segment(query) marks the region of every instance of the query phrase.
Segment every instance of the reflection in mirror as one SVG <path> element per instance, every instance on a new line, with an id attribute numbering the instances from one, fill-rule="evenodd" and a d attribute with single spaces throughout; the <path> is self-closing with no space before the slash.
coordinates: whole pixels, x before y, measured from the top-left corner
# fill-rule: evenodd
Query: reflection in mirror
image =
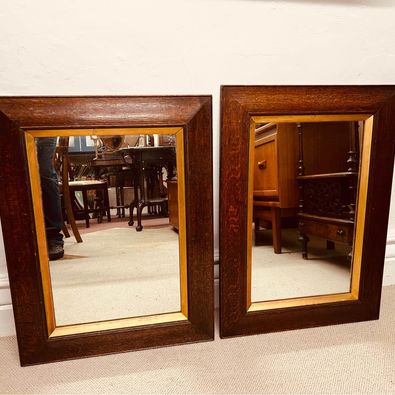
<path id="1" fill-rule="evenodd" d="M 251 260 L 249 293 L 251 302 L 271 301 L 312 296 L 338 294 L 351 292 L 351 282 L 353 267 L 353 247 L 355 239 L 357 202 L 360 168 L 361 148 L 363 144 L 364 122 L 357 119 L 350 121 L 330 121 L 323 116 L 320 121 L 307 120 L 302 122 L 286 120 L 282 122 L 279 116 L 278 120 L 256 122 L 251 132 L 250 161 L 250 241 Z"/>
<path id="2" fill-rule="evenodd" d="M 47 263 L 49 258 L 50 291 L 52 295 L 55 327 L 179 312 L 187 316 L 186 294 L 183 154 L 182 129 L 171 128 L 166 131 L 145 130 L 104 130 L 80 131 L 74 135 L 72 130 L 56 135 L 56 131 L 32 133 L 36 152 L 36 166 L 41 184 L 42 212 L 36 209 L 36 223 L 46 237 Z"/>

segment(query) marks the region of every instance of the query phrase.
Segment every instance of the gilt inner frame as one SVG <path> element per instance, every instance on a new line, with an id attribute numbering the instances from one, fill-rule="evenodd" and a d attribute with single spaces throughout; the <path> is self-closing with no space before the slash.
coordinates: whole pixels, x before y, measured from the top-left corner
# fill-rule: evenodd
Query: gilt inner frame
<path id="1" fill-rule="evenodd" d="M 177 127 L 152 127 L 148 128 L 95 128 L 79 129 L 25 130 L 25 140 L 34 211 L 34 218 L 36 229 L 42 283 L 44 298 L 44 303 L 48 335 L 49 338 L 77 334 L 132 327 L 188 320 L 187 260 L 185 186 L 185 173 L 183 128 Z M 148 131 L 158 134 L 176 135 L 176 156 L 178 187 L 179 227 L 179 255 L 180 277 L 180 292 L 181 310 L 176 312 L 143 316 L 61 326 L 56 326 L 55 312 L 53 300 L 48 255 L 47 251 L 39 172 L 35 142 L 35 138 L 44 137 L 71 136 L 106 136 L 110 134 L 123 135 L 134 135 L 147 134 Z"/>
<path id="2" fill-rule="evenodd" d="M 369 114 L 338 114 L 334 115 L 302 115 L 256 116 L 250 116 L 249 144 L 248 192 L 247 213 L 247 285 L 246 289 L 247 313 L 251 313 L 259 311 L 310 305 L 347 301 L 358 300 L 359 296 L 360 279 L 362 260 L 362 250 L 364 234 L 366 210 L 371 148 L 373 129 L 373 116 Z M 360 170 L 357 194 L 356 215 L 356 228 L 354 231 L 354 241 L 350 291 L 341 293 L 275 300 L 254 302 L 251 301 L 252 263 L 252 239 L 253 185 L 254 163 L 253 159 L 254 155 L 254 142 L 256 125 L 261 123 L 272 122 L 337 122 L 358 121 L 364 121 L 362 145 L 360 161 Z"/>

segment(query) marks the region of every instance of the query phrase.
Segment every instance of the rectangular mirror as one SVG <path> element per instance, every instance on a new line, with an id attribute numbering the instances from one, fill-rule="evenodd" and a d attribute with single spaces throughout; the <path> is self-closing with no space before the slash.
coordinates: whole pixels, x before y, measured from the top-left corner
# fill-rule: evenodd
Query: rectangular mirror
<path id="1" fill-rule="evenodd" d="M 52 300 L 46 307 L 51 336 L 70 334 L 114 325 L 111 321 L 127 318 L 130 325 L 188 319 L 187 296 L 185 198 L 183 133 L 181 128 L 154 128 L 150 129 L 105 129 L 81 130 L 27 131 L 25 135 L 34 203 L 38 245 L 41 253 L 43 280 L 48 283 L 48 292 Z M 76 237 L 63 237 L 72 234 L 76 225 Z"/>
<path id="2" fill-rule="evenodd" d="M 362 115 L 331 115 L 333 116 L 253 117 L 251 125 L 249 191 L 249 217 L 251 221 L 251 230 L 249 236 L 251 259 L 249 263 L 250 283 L 247 291 L 250 311 L 272 307 L 276 304 L 265 302 L 282 300 L 281 307 L 286 302 L 293 305 L 346 299 L 358 296 L 359 279 L 361 260 L 361 241 L 366 204 L 366 190 L 370 157 L 371 137 L 373 120 Z"/>
<path id="3" fill-rule="evenodd" d="M 0 119 L 1 175 L 4 188 L 1 192 L 1 214 L 21 360 L 23 365 L 195 341 L 213 339 L 213 269 L 211 124 L 211 97 L 174 97 L 12 98 L 0 98 Z M 201 153 L 206 151 L 206 161 L 201 163 Z"/>
<path id="4" fill-rule="evenodd" d="M 350 322 L 378 318 L 392 176 L 395 115 L 395 88 L 390 86 L 381 87 L 263 86 L 224 86 L 221 95 L 221 333 L 223 337 Z"/>

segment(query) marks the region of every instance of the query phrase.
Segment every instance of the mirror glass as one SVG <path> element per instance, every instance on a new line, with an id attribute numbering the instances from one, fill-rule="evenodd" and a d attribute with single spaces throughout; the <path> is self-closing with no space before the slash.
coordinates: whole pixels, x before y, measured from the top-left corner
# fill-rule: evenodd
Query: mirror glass
<path id="1" fill-rule="evenodd" d="M 40 191 L 40 204 L 36 204 L 36 226 L 44 233 L 46 253 L 41 256 L 49 262 L 49 279 L 56 327 L 61 326 L 97 322 L 132 317 L 142 317 L 182 311 L 186 315 L 186 293 L 183 152 L 182 129 L 170 128 L 166 131 L 146 130 L 94 130 L 74 132 L 70 130 L 56 135 L 56 131 L 33 132 L 35 156 L 30 154 L 31 179 L 34 184 L 34 170 L 36 168 Z"/>
<path id="2" fill-rule="evenodd" d="M 318 118 L 294 119 L 256 119 L 250 134 L 249 221 L 250 281 L 249 288 L 250 302 L 271 301 L 351 292 L 353 268 L 355 264 L 354 255 L 361 163 L 365 121 L 356 119 L 340 121 L 331 121 L 323 116 Z"/>

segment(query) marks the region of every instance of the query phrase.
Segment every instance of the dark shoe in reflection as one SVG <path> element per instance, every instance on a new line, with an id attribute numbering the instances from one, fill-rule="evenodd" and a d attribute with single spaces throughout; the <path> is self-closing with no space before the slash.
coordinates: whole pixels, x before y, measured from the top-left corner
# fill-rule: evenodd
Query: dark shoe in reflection
<path id="1" fill-rule="evenodd" d="M 56 244 L 50 244 L 48 247 L 48 252 L 49 260 L 52 261 L 57 260 L 63 258 L 64 254 L 64 249 L 62 245 Z"/>

